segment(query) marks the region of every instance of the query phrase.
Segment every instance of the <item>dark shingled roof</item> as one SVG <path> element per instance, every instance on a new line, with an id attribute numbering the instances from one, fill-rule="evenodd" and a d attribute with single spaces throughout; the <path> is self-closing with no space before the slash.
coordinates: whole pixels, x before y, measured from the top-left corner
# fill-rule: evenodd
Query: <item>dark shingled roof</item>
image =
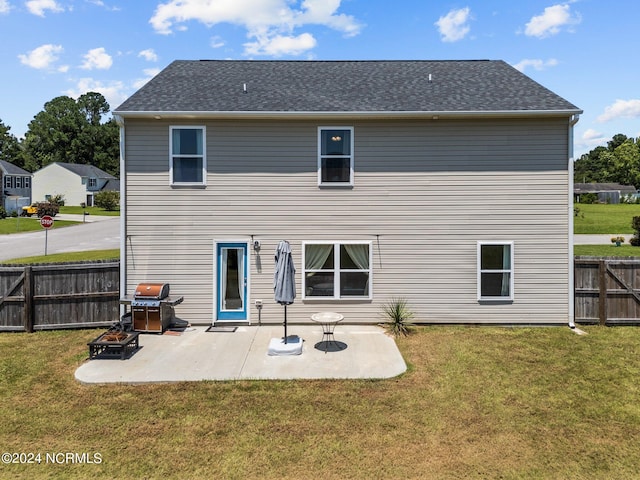
<path id="1" fill-rule="evenodd" d="M 27 175 L 31 175 L 31 173 L 14 164 L 4 160 L 0 160 L 0 168 L 5 174 L 10 175 L 21 175 L 25 176 Z"/>
<path id="2" fill-rule="evenodd" d="M 116 177 L 92 165 L 84 164 L 79 164 L 60 162 L 54 162 L 58 165 L 64 168 L 81 177 L 86 177 L 108 179 L 112 179 Z"/>
<path id="3" fill-rule="evenodd" d="M 152 112 L 385 112 L 528 112 L 538 111 L 570 113 L 581 113 L 577 107 L 534 81 L 503 61 L 482 60 L 462 61 L 232 61 L 216 60 L 186 61 L 180 60 L 173 62 L 115 110 L 117 114 Z"/>

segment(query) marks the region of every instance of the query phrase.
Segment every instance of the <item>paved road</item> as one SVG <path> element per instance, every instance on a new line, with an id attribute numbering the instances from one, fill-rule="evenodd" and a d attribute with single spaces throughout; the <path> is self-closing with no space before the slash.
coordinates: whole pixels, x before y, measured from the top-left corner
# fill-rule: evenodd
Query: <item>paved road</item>
<path id="1" fill-rule="evenodd" d="M 87 216 L 87 223 L 51 230 L 46 235 L 44 230 L 33 232 L 8 235 L 0 235 L 0 261 L 31 256 L 44 255 L 45 245 L 45 234 L 47 238 L 47 254 L 90 250 L 119 248 L 120 244 L 120 217 L 101 217 L 93 216 L 90 221 Z M 77 219 L 82 220 L 82 216 L 57 215 L 55 219 Z"/>
<path id="2" fill-rule="evenodd" d="M 625 243 L 626 245 L 634 234 L 596 234 L 592 235 L 580 234 L 578 235 L 574 235 L 574 245 L 590 245 L 611 244 L 611 238 L 614 237 L 621 236 L 625 238 Z"/>

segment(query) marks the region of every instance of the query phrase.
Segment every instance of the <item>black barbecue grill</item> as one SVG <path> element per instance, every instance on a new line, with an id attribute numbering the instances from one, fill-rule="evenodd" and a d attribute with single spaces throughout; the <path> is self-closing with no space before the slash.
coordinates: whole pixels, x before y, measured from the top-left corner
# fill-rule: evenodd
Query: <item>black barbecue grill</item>
<path id="1" fill-rule="evenodd" d="M 166 283 L 141 283 L 137 285 L 134 296 L 121 299 L 119 303 L 131 306 L 133 330 L 143 332 L 164 332 L 174 321 L 174 307 L 183 302 L 183 297 L 170 297 L 170 285 Z"/>

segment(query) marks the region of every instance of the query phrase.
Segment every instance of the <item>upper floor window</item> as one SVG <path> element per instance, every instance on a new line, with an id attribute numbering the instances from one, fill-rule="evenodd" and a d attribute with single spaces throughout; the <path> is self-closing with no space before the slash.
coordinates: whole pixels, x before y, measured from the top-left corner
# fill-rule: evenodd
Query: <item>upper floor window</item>
<path id="1" fill-rule="evenodd" d="M 95 188 L 97 185 L 97 179 L 95 178 L 89 178 L 88 181 L 88 187 L 91 188 Z"/>
<path id="2" fill-rule="evenodd" d="M 318 185 L 339 186 L 353 186 L 354 166 L 353 127 L 319 127 L 318 132 Z"/>
<path id="3" fill-rule="evenodd" d="M 14 177 L 10 176 L 5 176 L 4 179 L 4 188 L 11 189 L 9 188 L 14 188 Z"/>
<path id="4" fill-rule="evenodd" d="M 188 185 L 204 185 L 206 177 L 205 127 L 179 126 L 181 127 L 170 127 L 170 180 L 172 184 L 177 185 L 181 184 Z"/>
<path id="5" fill-rule="evenodd" d="M 514 277 L 513 266 L 514 255 L 513 242 L 479 242 L 477 258 L 478 264 L 478 300 L 486 300 L 490 301 L 501 300 L 513 300 Z"/>
<path id="6" fill-rule="evenodd" d="M 31 188 L 31 177 L 24 177 L 24 188 Z"/>

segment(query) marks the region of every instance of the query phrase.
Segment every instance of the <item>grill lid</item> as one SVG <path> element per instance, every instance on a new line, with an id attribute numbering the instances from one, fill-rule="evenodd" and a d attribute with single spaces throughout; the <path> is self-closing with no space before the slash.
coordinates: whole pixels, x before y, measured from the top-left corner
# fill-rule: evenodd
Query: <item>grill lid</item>
<path id="1" fill-rule="evenodd" d="M 137 285 L 134 296 L 135 299 L 151 299 L 160 300 L 165 298 L 169 296 L 169 292 L 170 288 L 168 283 L 141 283 Z"/>

